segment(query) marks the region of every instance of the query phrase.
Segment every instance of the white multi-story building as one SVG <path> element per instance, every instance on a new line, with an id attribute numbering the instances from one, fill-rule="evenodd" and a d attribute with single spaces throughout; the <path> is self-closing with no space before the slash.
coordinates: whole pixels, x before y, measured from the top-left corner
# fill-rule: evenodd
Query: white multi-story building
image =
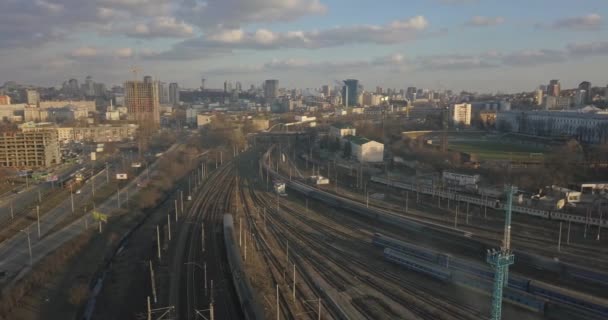
<path id="1" fill-rule="evenodd" d="M 471 117 L 472 105 L 468 103 L 463 103 L 461 104 L 453 104 L 450 109 L 452 120 L 455 125 L 459 124 L 469 126 L 471 123 Z"/>
<path id="2" fill-rule="evenodd" d="M 330 126 L 330 128 L 329 135 L 334 138 L 339 138 L 339 139 L 343 138 L 347 136 L 355 136 L 356 134 L 356 128 L 346 124 L 334 124 Z"/>
<path id="3" fill-rule="evenodd" d="M 608 141 L 608 113 L 593 107 L 584 107 L 586 108 L 576 110 L 550 111 L 515 111 L 499 112 L 497 115 L 497 127 L 502 130 L 542 136 L 561 136 L 572 137 L 582 142 L 591 143 L 603 143 Z"/>
<path id="4" fill-rule="evenodd" d="M 535 98 L 536 102 L 535 100 L 537 106 L 541 106 L 543 104 L 543 100 L 544 94 L 543 90 L 539 89 L 537 90 L 536 91 Z"/>
<path id="5" fill-rule="evenodd" d="M 561 110 L 568 109 L 570 108 L 572 103 L 572 98 L 571 97 L 567 97 L 553 96 L 548 95 L 545 100 L 545 109 L 548 110 Z"/>
<path id="6" fill-rule="evenodd" d="M 357 161 L 362 162 L 371 162 L 373 163 L 382 162 L 384 158 L 384 145 L 381 143 L 361 137 L 355 136 L 349 136 L 344 138 L 350 142 L 351 150 L 351 154 Z"/>

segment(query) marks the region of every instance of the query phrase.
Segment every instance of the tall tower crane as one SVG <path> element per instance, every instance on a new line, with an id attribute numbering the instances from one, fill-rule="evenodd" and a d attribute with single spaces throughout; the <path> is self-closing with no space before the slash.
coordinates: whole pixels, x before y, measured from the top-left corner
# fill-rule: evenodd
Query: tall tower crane
<path id="1" fill-rule="evenodd" d="M 486 262 L 492 266 L 495 270 L 493 290 L 491 314 L 490 320 L 500 320 L 502 313 L 503 288 L 508 284 L 508 267 L 514 263 L 514 256 L 510 248 L 511 228 L 511 220 L 513 196 L 517 189 L 511 185 L 506 188 L 507 198 L 505 206 L 505 222 L 503 244 L 500 250 L 491 249 L 487 253 Z"/>

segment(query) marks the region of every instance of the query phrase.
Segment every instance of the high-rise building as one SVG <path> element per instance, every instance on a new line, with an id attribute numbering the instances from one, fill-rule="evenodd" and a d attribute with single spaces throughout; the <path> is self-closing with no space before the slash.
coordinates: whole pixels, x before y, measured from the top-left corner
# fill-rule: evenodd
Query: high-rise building
<path id="1" fill-rule="evenodd" d="M 348 79 L 344 81 L 344 86 L 342 89 L 342 100 L 345 106 L 356 106 L 358 103 L 360 93 L 359 90 L 359 81 L 355 79 Z"/>
<path id="2" fill-rule="evenodd" d="M 161 104 L 169 104 L 170 102 L 169 92 L 169 88 L 165 82 L 157 81 L 158 86 L 159 102 Z"/>
<path id="3" fill-rule="evenodd" d="M 541 106 L 543 103 L 543 98 L 544 94 L 543 90 L 539 89 L 537 89 L 535 95 L 535 102 L 537 106 Z"/>
<path id="4" fill-rule="evenodd" d="M 608 85 L 607 85 L 604 91 L 604 100 L 607 101 L 608 101 Z"/>
<path id="5" fill-rule="evenodd" d="M 587 92 L 586 90 L 578 89 L 576 92 L 574 99 L 574 105 L 577 107 L 583 106 L 586 102 L 585 101 L 587 96 Z"/>
<path id="6" fill-rule="evenodd" d="M 382 87 L 378 86 L 376 88 L 376 94 L 382 95 L 383 94 L 383 90 Z"/>
<path id="7" fill-rule="evenodd" d="M 583 101 L 584 104 L 589 104 L 593 101 L 592 100 L 591 83 L 587 81 L 584 81 L 580 83 L 578 87 L 579 90 L 583 90 L 585 91 L 585 95 Z"/>
<path id="8" fill-rule="evenodd" d="M 205 86 L 206 78 L 202 78 L 201 81 L 201 90 L 205 90 Z"/>
<path id="9" fill-rule="evenodd" d="M 27 89 L 26 92 L 26 103 L 30 105 L 37 105 L 40 101 L 40 96 L 38 92 L 38 91 L 31 89 Z"/>
<path id="10" fill-rule="evenodd" d="M 279 81 L 277 80 L 272 79 L 270 80 L 266 80 L 264 86 L 264 97 L 267 102 L 273 101 L 278 97 L 279 93 Z"/>
<path id="11" fill-rule="evenodd" d="M 551 80 L 548 86 L 547 87 L 547 95 L 549 96 L 553 96 L 557 97 L 560 95 L 561 89 L 561 85 L 559 81 L 560 80 Z"/>
<path id="12" fill-rule="evenodd" d="M 144 82 L 138 81 L 127 81 L 124 86 L 126 94 L 125 99 L 125 105 L 127 108 L 127 115 L 129 120 L 141 123 L 151 123 L 155 125 L 160 124 L 159 97 L 157 81 L 152 81 L 151 76 L 144 77 Z"/>
<path id="13" fill-rule="evenodd" d="M 410 101 L 414 102 L 416 100 L 417 96 L 417 88 L 415 87 L 408 87 L 406 93 L 406 97 L 404 97 Z"/>
<path id="14" fill-rule="evenodd" d="M 104 83 L 94 83 L 94 93 L 95 97 L 99 97 L 104 96 L 107 90 L 106 91 L 106 87 Z"/>
<path id="15" fill-rule="evenodd" d="M 95 95 L 94 81 L 93 81 L 91 76 L 87 76 L 85 80 L 84 86 L 83 89 L 85 96 L 90 97 L 96 96 Z"/>
<path id="16" fill-rule="evenodd" d="M 180 96 L 179 87 L 177 83 L 170 83 L 169 88 L 169 103 L 173 105 L 178 105 L 180 100 Z"/>
<path id="17" fill-rule="evenodd" d="M 467 126 L 471 124 L 471 117 L 472 105 L 468 103 L 464 103 L 460 104 L 452 104 L 451 109 L 452 122 L 456 125 L 460 124 Z"/>
<path id="18" fill-rule="evenodd" d="M 323 85 L 322 88 L 322 92 L 325 97 L 329 97 L 331 94 L 331 89 L 329 85 Z"/>
<path id="19" fill-rule="evenodd" d="M 235 89 L 238 93 L 242 92 L 242 83 L 238 81 L 235 84 Z"/>

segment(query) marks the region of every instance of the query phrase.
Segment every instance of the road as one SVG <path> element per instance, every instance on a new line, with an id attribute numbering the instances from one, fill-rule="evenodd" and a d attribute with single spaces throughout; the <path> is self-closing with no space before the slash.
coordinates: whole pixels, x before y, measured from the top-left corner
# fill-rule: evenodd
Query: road
<path id="1" fill-rule="evenodd" d="M 71 212 L 71 200 L 68 198 L 57 207 L 45 215 L 41 225 L 41 240 L 38 239 L 36 223 L 32 224 L 29 229 L 32 249 L 32 263 L 35 264 L 51 252 L 83 232 L 86 224 L 90 228 L 94 228 L 92 220 L 89 214 L 82 216 L 63 228 L 52 233 L 48 232 Z M 20 233 L 0 245 L 0 271 L 5 271 L 6 275 L 0 281 L 6 281 L 12 278 L 19 279 L 30 270 L 27 237 L 24 233 Z M 137 184 L 147 178 L 145 169 L 134 179 L 121 189 L 120 195 L 121 206 L 127 192 L 132 195 L 137 192 Z M 98 211 L 109 215 L 118 208 L 119 194 L 115 193 L 96 208 Z M 92 194 L 91 182 L 84 186 L 80 195 L 81 199 L 88 199 Z M 106 182 L 105 170 L 94 178 L 96 188 Z M 149 168 L 153 171 L 158 163 L 156 160 Z M 175 145 L 169 149 L 175 149 Z"/>

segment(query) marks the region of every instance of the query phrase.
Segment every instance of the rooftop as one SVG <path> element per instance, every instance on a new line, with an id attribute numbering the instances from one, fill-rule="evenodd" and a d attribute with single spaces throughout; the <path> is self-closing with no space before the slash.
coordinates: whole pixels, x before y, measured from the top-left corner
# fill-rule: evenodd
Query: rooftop
<path id="1" fill-rule="evenodd" d="M 331 126 L 338 129 L 353 129 L 354 127 L 352 125 L 343 123 L 335 123 L 331 125 Z"/>
<path id="2" fill-rule="evenodd" d="M 349 141 L 358 145 L 363 145 L 370 142 L 372 142 L 374 141 L 363 137 L 357 136 L 348 136 L 344 138 L 347 139 Z"/>

